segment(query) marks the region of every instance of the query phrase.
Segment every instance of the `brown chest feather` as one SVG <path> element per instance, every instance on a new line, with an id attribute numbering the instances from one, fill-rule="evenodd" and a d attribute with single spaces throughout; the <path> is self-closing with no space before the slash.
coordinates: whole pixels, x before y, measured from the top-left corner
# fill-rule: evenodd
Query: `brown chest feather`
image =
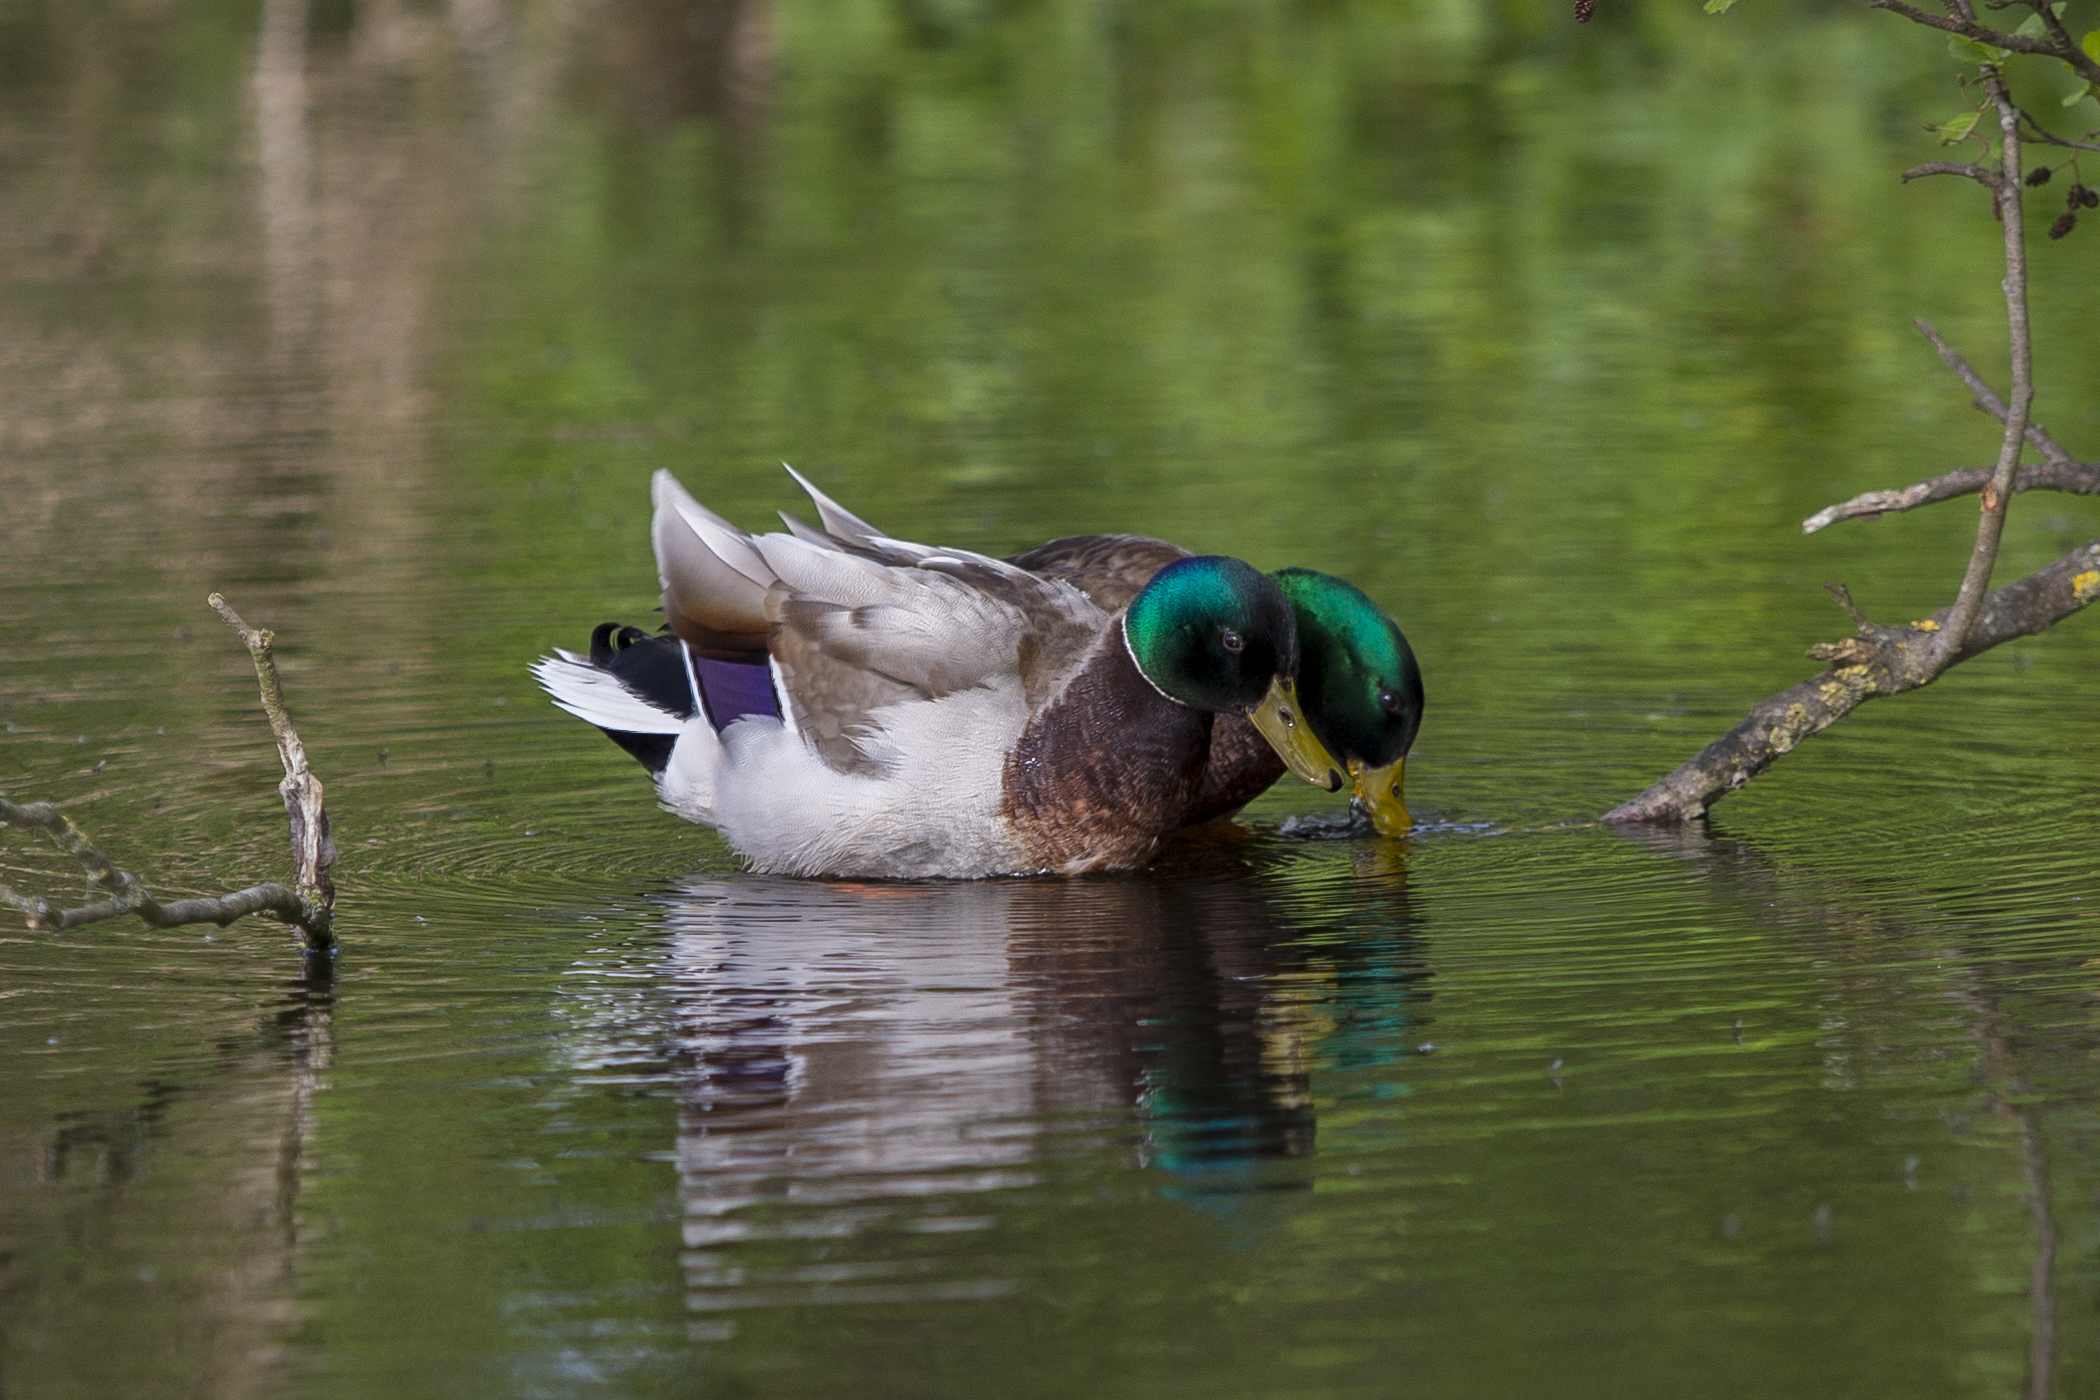
<path id="1" fill-rule="evenodd" d="M 1211 730 L 1209 754 L 1198 791 L 1185 822 L 1193 826 L 1231 816 L 1282 778 L 1287 767 L 1250 720 L 1241 714 L 1218 714 Z"/>
<path id="2" fill-rule="evenodd" d="M 1034 715 L 1006 762 L 1003 779 L 1005 816 L 1033 866 L 1062 873 L 1125 868 L 1142 863 L 1188 816 L 1201 785 L 1213 716 L 1166 699 L 1138 672 L 1117 632 L 1113 630 L 1055 701 Z"/>

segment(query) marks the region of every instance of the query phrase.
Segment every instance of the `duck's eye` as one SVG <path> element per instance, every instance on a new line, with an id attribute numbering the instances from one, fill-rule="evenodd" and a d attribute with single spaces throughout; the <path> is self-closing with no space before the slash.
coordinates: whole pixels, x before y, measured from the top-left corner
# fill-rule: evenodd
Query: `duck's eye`
<path id="1" fill-rule="evenodd" d="M 1244 639 L 1238 632 L 1228 629 L 1221 634 L 1220 643 L 1227 652 L 1238 653 L 1244 649 L 1245 644 Z"/>
<path id="2" fill-rule="evenodd" d="M 1389 713 L 1397 713 L 1400 707 L 1400 697 L 1396 692 L 1390 689 L 1381 689 L 1377 700 L 1381 708 Z"/>

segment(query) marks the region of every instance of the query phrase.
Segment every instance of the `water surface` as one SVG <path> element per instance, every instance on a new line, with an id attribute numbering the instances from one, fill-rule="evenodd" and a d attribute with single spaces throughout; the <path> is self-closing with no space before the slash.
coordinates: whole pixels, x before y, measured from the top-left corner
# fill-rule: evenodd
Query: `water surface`
<path id="1" fill-rule="evenodd" d="M 1854 716 L 1683 834 L 1589 824 L 1808 667 L 1799 652 L 1845 625 L 1816 585 L 1841 578 L 1877 617 L 1918 617 L 1952 594 L 1972 516 L 1960 505 L 1801 538 L 1797 521 L 1836 498 L 1991 458 L 1996 438 L 1908 326 L 1921 314 L 2002 378 L 1993 226 L 1968 189 L 1896 183 L 1952 97 L 1940 42 L 1818 6 L 1611 5 L 1579 31 L 1554 6 L 487 0 L 0 5 L 0 792 L 61 802 L 160 893 L 211 892 L 286 873 L 274 765 L 245 658 L 202 603 L 214 588 L 278 634 L 291 698 L 338 824 L 343 955 L 323 976 L 275 925 L 0 935 L 0 1389 L 25 1395 L 1977 1395 L 2100 1390 L 2094 687 L 2100 635 L 2082 618 Z M 748 527 L 795 501 L 781 459 L 894 533 L 1004 554 L 1067 531 L 1115 528 L 1352 576 L 1400 617 L 1426 669 L 1430 714 L 1409 772 L 1414 840 L 1333 839 L 1334 799 L 1279 787 L 1230 839 L 1180 845 L 1134 876 L 957 884 L 840 884 L 745 877 L 715 837 L 657 811 L 639 768 L 534 694 L 525 665 L 605 619 L 650 620 L 647 475 L 662 466 Z M 2041 419 L 2082 456 L 2100 435 L 2091 252 L 2079 236 L 2035 247 Z M 2006 577 L 2091 535 L 2093 502 L 2020 497 L 2007 533 Z M 0 880 L 64 893 L 79 876 L 20 833 L 4 833 Z"/>

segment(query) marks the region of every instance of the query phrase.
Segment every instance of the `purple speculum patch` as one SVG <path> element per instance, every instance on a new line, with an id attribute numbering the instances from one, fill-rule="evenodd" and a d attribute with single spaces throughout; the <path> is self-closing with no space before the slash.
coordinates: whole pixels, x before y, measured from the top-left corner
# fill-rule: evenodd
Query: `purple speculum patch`
<path id="1" fill-rule="evenodd" d="M 768 665 L 707 659 L 687 651 L 695 682 L 711 726 L 718 732 L 735 720 L 751 715 L 779 718 L 780 712 Z"/>

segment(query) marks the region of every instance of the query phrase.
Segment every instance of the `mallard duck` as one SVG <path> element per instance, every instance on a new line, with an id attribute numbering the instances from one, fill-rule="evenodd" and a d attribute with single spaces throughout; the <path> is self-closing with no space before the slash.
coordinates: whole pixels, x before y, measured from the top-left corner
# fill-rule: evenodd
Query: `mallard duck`
<path id="1" fill-rule="evenodd" d="M 1334 792 L 1347 780 L 1380 833 L 1397 838 L 1414 825 L 1404 802 L 1404 766 L 1421 723 L 1424 695 L 1418 664 L 1399 625 L 1353 583 L 1326 573 L 1294 566 L 1270 574 L 1292 607 L 1301 652 L 1297 688 L 1301 714 L 1324 751 L 1325 765 L 1305 779 Z M 1012 562 L 1032 572 L 1069 582 L 1106 610 L 1124 606 L 1160 570 L 1190 553 L 1166 541 L 1134 535 L 1085 535 L 1056 539 L 1013 557 Z M 1280 779 L 1286 767 L 1250 724 L 1227 713 L 1215 723 L 1201 802 L 1190 824 L 1231 814 Z M 851 528 L 827 517 L 827 529 Z"/>
<path id="2" fill-rule="evenodd" d="M 1105 611 L 1073 585 L 987 556 L 896 541 L 868 529 L 818 531 L 786 516 L 789 532 L 750 536 L 698 503 L 667 471 L 656 473 L 652 532 L 669 632 L 654 636 L 608 623 L 595 630 L 589 655 L 558 652 L 533 668 L 557 706 L 603 729 L 654 774 L 661 799 L 680 816 L 714 827 L 753 869 L 774 873 L 884 878 L 1078 872 L 1136 867 L 1187 819 L 1199 796 L 1214 714 L 1243 714 L 1301 775 L 1330 772 L 1334 763 L 1296 716 L 1297 639 L 1290 605 L 1275 582 L 1236 558 L 1190 555 L 1158 570 L 1121 611 Z M 803 482 L 822 512 L 835 507 Z"/>
<path id="3" fill-rule="evenodd" d="M 1310 765 L 1291 764 L 1306 781 L 1335 792 L 1347 782 L 1381 834 L 1398 838 L 1414 825 L 1404 802 L 1404 764 L 1420 726 L 1425 694 L 1416 660 L 1399 625 L 1358 587 L 1334 575 L 1292 566 L 1269 575 L 1290 602 L 1300 643 L 1299 708 L 1318 744 L 1299 750 L 1311 756 Z M 1156 538 L 1121 533 L 1061 537 L 1014 556 L 1008 561 L 1041 576 L 1070 583 L 1106 612 L 1126 608 L 1160 570 L 1191 555 L 1189 550 Z M 1277 749 L 1245 718 L 1226 711 L 1215 720 L 1204 778 L 1186 824 L 1195 825 L 1229 816 L 1275 783 L 1287 769 Z M 874 548 L 882 533 L 794 473 L 818 511 L 828 538 Z"/>

